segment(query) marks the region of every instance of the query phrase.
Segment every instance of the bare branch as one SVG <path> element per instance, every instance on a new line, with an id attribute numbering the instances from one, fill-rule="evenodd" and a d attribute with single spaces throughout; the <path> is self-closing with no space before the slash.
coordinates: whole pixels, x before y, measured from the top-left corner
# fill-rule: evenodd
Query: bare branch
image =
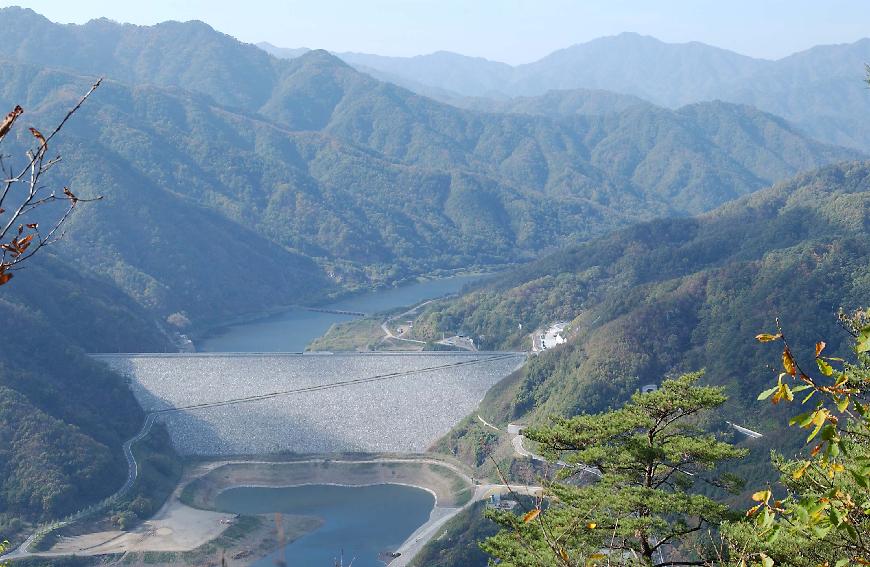
<path id="1" fill-rule="evenodd" d="M 28 161 L 16 176 L 0 154 L 0 169 L 5 177 L 0 183 L 2 190 L 0 194 L 0 285 L 6 284 L 13 277 L 12 273 L 44 247 L 54 244 L 63 236 L 63 227 L 80 202 L 92 202 L 102 198 L 81 199 L 67 187 L 63 187 L 63 195 L 51 194 L 43 196 L 46 186 L 41 183 L 41 177 L 61 160 L 60 156 L 46 159 L 49 143 L 102 83 L 102 78 L 95 82 L 46 137 L 37 129 L 30 126 L 29 130 L 38 145 L 25 153 Z M 46 233 L 41 232 L 37 222 L 24 223 L 23 217 L 35 209 L 60 201 L 67 201 L 68 205 Z M 25 111 L 17 105 L 0 123 L 0 142 L 7 135 L 20 115 Z M 11 208 L 6 203 L 19 191 L 11 191 L 18 186 L 24 186 L 19 198 Z"/>

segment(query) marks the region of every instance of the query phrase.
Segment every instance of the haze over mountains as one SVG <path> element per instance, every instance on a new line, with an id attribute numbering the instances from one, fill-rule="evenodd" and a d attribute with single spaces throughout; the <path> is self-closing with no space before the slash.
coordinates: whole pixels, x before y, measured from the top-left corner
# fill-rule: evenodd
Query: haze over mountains
<path id="1" fill-rule="evenodd" d="M 697 42 L 672 44 L 634 33 L 624 33 L 617 36 L 605 37 L 559 50 L 535 62 L 517 66 L 446 52 L 403 58 L 354 53 L 336 54 L 343 60 L 382 79 L 396 82 L 407 88 L 459 105 L 465 105 L 463 97 L 505 98 L 542 95 L 553 90 L 598 89 L 636 96 L 652 103 L 673 108 L 701 101 L 718 100 L 748 104 L 786 118 L 822 141 L 870 150 L 870 106 L 861 77 L 863 66 L 870 58 L 870 38 L 848 44 L 818 46 L 775 61 L 753 58 Z M 267 44 L 259 44 L 266 50 L 280 57 L 298 57 L 303 50 L 283 50 Z"/>
<path id="2" fill-rule="evenodd" d="M 437 270 L 509 262 L 641 219 L 702 212 L 807 168 L 862 155 L 813 141 L 782 120 L 749 107 L 713 102 L 673 110 L 647 105 L 627 105 L 623 112 L 557 117 L 478 113 L 440 103 L 362 74 L 326 52 L 315 51 L 285 62 L 195 22 L 141 27 L 98 20 L 82 26 L 54 24 L 31 11 L 11 8 L 0 11 L 0 22 L 11 32 L 0 53 L 6 59 L 0 103 L 39 110 L 40 121 L 59 115 L 90 82 L 84 75 L 107 75 L 109 82 L 77 119 L 67 136 L 68 174 L 80 191 L 105 194 L 107 202 L 80 215 L 66 248 L 77 258 L 93 260 L 94 270 L 110 277 L 135 299 L 161 316 L 187 309 L 196 322 L 305 300 L 346 285 L 370 285 Z M 218 280 L 223 285 L 198 288 L 193 282 Z M 241 242 L 247 243 L 244 254 L 228 253 Z M 186 240 L 171 236 L 184 226 Z M 234 271 L 257 277 L 233 278 Z"/>
<path id="3" fill-rule="evenodd" d="M 78 211 L 63 242 L 0 295 L 0 314 L 15 322 L 15 341 L 0 345 L 0 421 L 4 422 L 0 470 L 0 524 L 11 517 L 54 518 L 111 491 L 126 471 L 119 441 L 134 431 L 142 416 L 122 378 L 98 367 L 84 352 L 171 350 L 166 317 L 184 311 L 196 331 L 230 319 L 445 271 L 525 262 L 565 246 L 578 246 L 509 276 L 491 295 L 495 306 L 540 269 L 557 271 L 556 284 L 577 284 L 577 277 L 633 289 L 631 298 L 652 303 L 656 314 L 670 310 L 653 291 L 687 302 L 686 317 L 705 315 L 718 297 L 698 290 L 703 282 L 726 286 L 729 262 L 741 262 L 746 274 L 770 261 L 776 278 L 785 277 L 765 248 L 767 233 L 735 234 L 746 225 L 769 220 L 788 233 L 803 259 L 814 257 L 813 242 L 827 226 L 852 247 L 826 257 L 853 264 L 866 247 L 866 201 L 853 196 L 866 188 L 866 165 L 834 166 L 754 197 L 749 194 L 810 169 L 865 158 L 870 147 L 869 96 L 859 80 L 868 42 L 819 48 L 775 62 L 756 60 L 697 44 L 674 46 L 629 34 L 570 48 L 530 65 L 515 68 L 447 53 L 404 60 L 342 54 L 346 62 L 323 51 L 288 53 L 282 60 L 197 22 L 136 26 L 98 20 L 80 26 L 56 24 L 28 9 L 0 9 L 4 40 L 0 45 L 0 107 L 24 106 L 26 123 L 42 128 L 54 124 L 99 75 L 107 79 L 56 140 L 64 161 L 51 175 L 83 196 L 102 194 L 106 200 Z M 637 275 L 652 257 L 675 269 L 672 282 L 650 282 Z M 440 313 L 474 322 L 484 309 L 473 296 Z M 614 302 L 605 305 L 611 330 L 642 307 Z M 851 228 L 817 219 L 830 202 L 854 221 Z M 671 352 L 637 369 L 645 375 L 685 360 Z M 549 302 L 534 317 L 569 316 L 581 303 L 565 302 L 558 312 Z M 712 243 L 722 256 L 687 260 L 681 253 Z M 677 332 L 667 349 L 707 347 Z M 788 190 L 809 196 L 805 209 L 783 205 Z M 621 254 L 627 258 L 604 275 L 586 271 Z M 534 394 L 546 405 L 549 391 L 577 383 L 553 381 Z M 508 344 L 517 337 L 492 329 L 492 344 Z M 4 142 L 4 153 L 17 155 L 23 136 Z M 632 224 L 660 217 L 679 218 L 628 229 Z M 669 286 L 691 286 L 688 300 Z M 593 239 L 623 228 L 612 241 Z M 822 197 L 813 192 L 816 184 L 829 186 Z M 688 219 L 726 205 L 710 216 Z"/>

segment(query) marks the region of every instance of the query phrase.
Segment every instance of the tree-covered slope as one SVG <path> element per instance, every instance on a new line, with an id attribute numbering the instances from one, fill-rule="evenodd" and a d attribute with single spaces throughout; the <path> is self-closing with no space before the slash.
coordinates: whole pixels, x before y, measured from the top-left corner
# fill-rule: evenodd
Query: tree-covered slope
<path id="1" fill-rule="evenodd" d="M 127 476 L 127 466 L 120 444 L 140 428 L 144 416 L 123 378 L 87 356 L 85 352 L 106 352 L 140 350 L 162 351 L 174 348 L 145 311 L 109 282 L 84 274 L 47 254 L 38 256 L 6 286 L 0 298 L 0 316 L 8 332 L 0 347 L 0 525 L 5 537 L 14 537 L 22 521 L 56 518 L 85 507 L 120 488 Z"/>
<path id="2" fill-rule="evenodd" d="M 179 87 L 205 94 L 221 103 L 255 110 L 266 101 L 277 79 L 272 58 L 255 46 L 241 43 L 201 22 L 167 22 L 153 26 L 122 25 L 107 19 L 93 20 L 83 25 L 57 24 L 31 10 L 12 6 L 0 10 L 0 21 L 8 34 L 0 49 L 0 58 L 68 70 L 87 75 L 103 75 L 128 84 L 149 84 L 167 87 Z"/>
<path id="3" fill-rule="evenodd" d="M 552 90 L 599 89 L 639 97 L 654 103 L 674 108 L 687 104 L 718 99 L 752 105 L 790 120 L 821 141 L 869 150 L 870 144 L 870 105 L 861 81 L 862 68 L 870 58 L 870 38 L 847 44 L 818 46 L 775 61 L 752 58 L 696 42 L 673 44 L 631 33 L 601 38 L 559 50 L 535 62 L 514 67 L 477 58 L 442 53 L 406 58 L 341 53 L 337 55 L 353 65 L 410 89 L 461 106 L 470 104 L 460 96 L 490 98 L 490 109 L 503 110 L 516 106 L 572 111 L 570 106 L 551 106 L 546 102 Z M 274 51 L 279 56 L 298 56 L 300 52 Z M 540 96 L 544 102 L 531 102 Z M 520 97 L 516 103 L 506 99 Z"/>
<path id="4" fill-rule="evenodd" d="M 480 97 L 465 97 L 453 96 L 443 101 L 455 106 L 481 112 L 491 112 L 539 115 L 555 118 L 576 115 L 600 115 L 624 111 L 636 106 L 652 106 L 648 102 L 638 97 L 597 89 L 571 89 L 561 90 L 555 89 L 538 96 L 521 96 L 509 98 L 491 99 Z M 435 96 L 439 100 L 444 100 Z"/>
<path id="5" fill-rule="evenodd" d="M 598 116 L 576 116 L 553 119 L 544 116 L 479 113 L 459 110 L 362 75 L 324 52 L 311 52 L 290 62 L 292 71 L 263 113 L 288 123 L 294 117 L 295 106 L 314 93 L 327 93 L 317 100 L 317 111 L 303 117 L 307 127 L 320 128 L 331 135 L 378 152 L 403 163 L 436 168 L 461 167 L 483 174 L 530 193 L 543 194 L 601 207 L 609 214 L 628 204 L 661 213 L 697 213 L 779 179 L 809 166 L 847 157 L 841 150 L 814 143 L 780 119 L 748 107 L 709 102 L 674 111 L 648 106 L 631 106 L 622 112 Z"/>
<path id="6" fill-rule="evenodd" d="M 870 294 L 870 164 L 853 163 L 824 168 L 745 198 L 698 218 L 661 220 L 643 224 L 548 257 L 511 273 L 458 299 L 433 305 L 414 325 L 418 335 L 460 329 L 479 338 L 483 348 L 527 346 L 529 331 L 557 320 L 571 320 L 568 344 L 534 358 L 503 387 L 493 391 L 482 407 L 488 418 L 500 422 L 543 419 L 548 415 L 596 411 L 617 405 L 643 384 L 656 383 L 670 373 L 706 368 L 706 381 L 726 386 L 730 400 L 723 416 L 763 431 L 774 444 L 778 427 L 767 406 L 754 401 L 770 378 L 764 366 L 769 353 L 755 345 L 754 336 L 780 317 L 796 345 L 810 345 L 825 336 L 835 352 L 840 346 L 835 314 L 839 307 L 850 309 L 865 304 Z M 456 432 L 459 444 L 471 426 Z"/>
<path id="7" fill-rule="evenodd" d="M 78 215 L 66 247 L 162 317 L 185 309 L 198 325 L 227 316 L 313 300 L 343 288 L 392 281 L 438 269 L 510 262 L 655 215 L 701 212 L 801 169 L 855 156 L 853 152 L 812 142 L 781 120 L 746 107 L 710 103 L 674 111 L 648 106 L 631 107 L 620 113 L 554 119 L 541 116 L 476 113 L 457 109 L 363 75 L 325 52 L 312 52 L 281 65 L 281 78 L 258 111 L 219 104 L 197 92 L 107 81 L 64 132 L 66 162 L 56 171 L 82 194 L 104 194 L 107 201 Z M 0 105 L 23 104 L 37 125 L 51 124 L 69 107 L 90 79 L 23 63 L 0 63 L 7 79 L 0 89 Z M 121 30 L 138 38 L 144 31 L 121 26 Z"/>

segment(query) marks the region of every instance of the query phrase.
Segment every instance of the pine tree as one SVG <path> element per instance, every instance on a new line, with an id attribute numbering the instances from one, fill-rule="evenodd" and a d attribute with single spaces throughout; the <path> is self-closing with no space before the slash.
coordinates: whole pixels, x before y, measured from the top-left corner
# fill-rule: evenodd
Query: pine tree
<path id="1" fill-rule="evenodd" d="M 492 510 L 487 514 L 506 528 L 481 544 L 503 566 L 571 566 L 601 563 L 663 566 L 705 564 L 704 549 L 687 549 L 689 540 L 708 526 L 717 525 L 730 514 L 728 508 L 710 497 L 693 492 L 692 487 L 702 481 L 724 489 L 735 488 L 736 479 L 714 474 L 718 463 L 743 457 L 746 452 L 718 439 L 700 427 L 705 413 L 720 406 L 726 399 L 721 388 L 697 385 L 700 372 L 665 381 L 657 392 L 635 394 L 623 408 L 599 414 L 556 419 L 551 426 L 526 431 L 527 437 L 539 443 L 547 457 L 564 464 L 558 481 L 547 484 L 545 494 L 538 507 L 521 516 Z M 583 482 L 584 471 L 592 470 L 601 475 L 591 482 Z"/>

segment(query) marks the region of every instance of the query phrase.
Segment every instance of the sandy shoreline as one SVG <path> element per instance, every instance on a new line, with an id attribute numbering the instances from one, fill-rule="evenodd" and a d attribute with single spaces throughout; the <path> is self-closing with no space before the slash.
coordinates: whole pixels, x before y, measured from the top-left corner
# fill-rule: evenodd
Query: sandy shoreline
<path id="1" fill-rule="evenodd" d="M 424 490 L 433 495 L 434 503 L 428 519 L 398 548 L 403 554 L 390 565 L 406 565 L 416 551 L 425 544 L 446 521 L 480 496 L 482 487 L 474 485 L 461 466 L 421 454 L 417 457 L 315 458 L 285 461 L 229 460 L 200 462 L 188 466 L 178 487 L 155 515 L 130 531 L 108 530 L 62 537 L 48 550 L 32 554 L 45 557 L 123 555 L 126 561 L 144 565 L 149 563 L 148 555 L 160 554 L 160 565 L 192 565 L 211 564 L 222 550 L 227 550 L 229 565 L 247 565 L 271 553 L 278 547 L 320 527 L 317 518 L 285 515 L 280 528 L 271 515 L 239 516 L 214 510 L 214 499 L 220 493 L 235 488 L 284 488 L 315 485 L 353 487 L 393 484 Z"/>

